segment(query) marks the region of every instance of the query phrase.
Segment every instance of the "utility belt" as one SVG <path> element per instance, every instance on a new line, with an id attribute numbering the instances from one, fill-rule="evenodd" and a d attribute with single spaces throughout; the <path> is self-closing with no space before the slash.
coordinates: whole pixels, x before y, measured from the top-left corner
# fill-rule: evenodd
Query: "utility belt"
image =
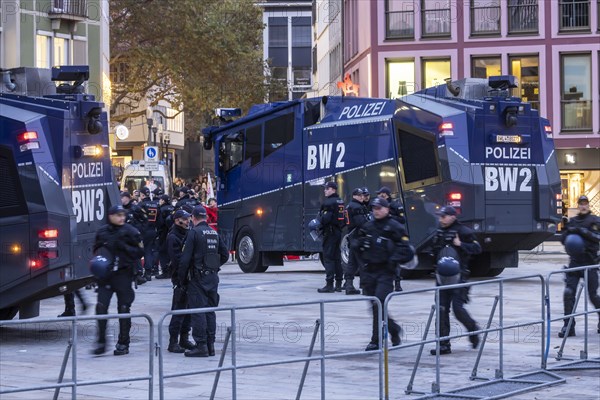
<path id="1" fill-rule="evenodd" d="M 218 274 L 218 270 L 213 269 L 209 269 L 204 267 L 197 268 L 199 267 L 194 267 L 193 270 L 193 274 L 196 275 L 201 276 L 214 274 Z"/>

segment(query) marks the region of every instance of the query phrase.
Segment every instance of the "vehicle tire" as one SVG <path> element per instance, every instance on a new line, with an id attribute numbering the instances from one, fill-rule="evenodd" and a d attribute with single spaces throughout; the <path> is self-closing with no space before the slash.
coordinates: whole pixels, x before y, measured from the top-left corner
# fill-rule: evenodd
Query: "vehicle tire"
<path id="1" fill-rule="evenodd" d="M 0 309 L 0 320 L 11 320 L 14 318 L 18 311 L 18 307 L 14 306 L 13 307 L 9 307 L 2 309 Z"/>
<path id="2" fill-rule="evenodd" d="M 495 277 L 499 275 L 503 272 L 505 268 L 490 268 L 487 273 L 486 276 L 489 277 Z"/>
<path id="3" fill-rule="evenodd" d="M 269 266 L 262 266 L 262 258 L 258 249 L 258 245 L 255 239 L 255 237 L 251 229 L 245 227 L 239 232 L 236 247 L 236 256 L 239 266 L 244 273 L 249 273 L 265 272 Z"/>
<path id="4" fill-rule="evenodd" d="M 489 252 L 483 252 L 473 258 L 470 264 L 471 275 L 474 277 L 495 277 L 499 275 L 504 271 L 505 267 L 492 268 L 492 254 Z"/>

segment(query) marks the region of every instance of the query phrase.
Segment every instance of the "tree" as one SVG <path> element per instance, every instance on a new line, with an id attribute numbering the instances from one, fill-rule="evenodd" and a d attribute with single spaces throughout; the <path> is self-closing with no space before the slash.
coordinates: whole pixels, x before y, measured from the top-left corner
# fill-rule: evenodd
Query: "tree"
<path id="1" fill-rule="evenodd" d="M 145 111 L 137 109 L 142 99 L 147 99 L 152 107 L 163 99 L 169 101 L 172 107 L 186 112 L 186 137 L 198 132 L 199 127 L 210 119 L 209 115 L 216 107 L 239 107 L 246 111 L 251 104 L 263 102 L 271 85 L 268 78 L 262 52 L 262 37 L 263 33 L 262 10 L 250 0 L 110 0 L 111 34 L 111 47 L 112 101 L 110 107 L 111 119 L 117 122 L 143 115 Z"/>

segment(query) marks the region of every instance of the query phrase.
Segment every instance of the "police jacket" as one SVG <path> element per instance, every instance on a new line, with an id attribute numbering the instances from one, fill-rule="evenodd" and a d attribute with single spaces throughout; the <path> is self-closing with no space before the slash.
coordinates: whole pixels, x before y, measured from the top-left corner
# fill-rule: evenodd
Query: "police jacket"
<path id="1" fill-rule="evenodd" d="M 328 230 L 335 229 L 340 230 L 345 224 L 343 213 L 344 209 L 344 204 L 340 197 L 339 197 L 337 193 L 333 193 L 333 194 L 325 198 L 320 210 L 321 222 L 325 234 Z"/>
<path id="2" fill-rule="evenodd" d="M 166 245 L 169 257 L 172 274 L 172 283 L 179 283 L 178 276 L 178 268 L 179 264 L 182 254 L 183 245 L 187 234 L 189 230 L 181 227 L 177 225 L 173 225 L 168 234 L 166 240 Z"/>
<path id="3" fill-rule="evenodd" d="M 156 232 L 157 227 L 160 223 L 160 216 L 159 207 L 158 201 L 152 200 L 149 197 L 145 198 L 139 203 L 139 207 L 142 209 L 146 216 L 146 223 L 143 227 L 142 233 L 149 231 Z"/>
<path id="4" fill-rule="evenodd" d="M 390 201 L 390 214 L 392 218 L 396 220 L 402 224 L 406 224 L 406 220 L 404 212 L 404 208 L 402 204 L 399 200 L 394 200 Z"/>
<path id="5" fill-rule="evenodd" d="M 189 204 L 193 207 L 199 204 L 197 200 L 193 198 L 186 194 L 181 198 L 178 201 L 175 206 L 175 211 L 182 209 L 184 205 Z"/>
<path id="6" fill-rule="evenodd" d="M 566 236 L 570 234 L 578 234 L 584 239 L 585 247 L 585 254 L 575 260 L 570 261 L 575 265 L 580 265 L 580 266 L 597 263 L 598 257 L 598 253 L 600 245 L 600 217 L 594 215 L 590 212 L 585 214 L 580 213 L 574 217 L 571 218 L 561 236 L 561 242 L 564 243 Z"/>
<path id="7" fill-rule="evenodd" d="M 140 232 L 132 226 L 126 223 L 121 226 L 109 223 L 104 225 L 97 231 L 93 250 L 95 254 L 102 251 L 104 256 L 110 256 L 119 269 L 133 268 L 137 262 L 144 254 L 144 250 Z"/>
<path id="8" fill-rule="evenodd" d="M 409 244 L 409 239 L 404 226 L 389 216 L 381 219 L 375 219 L 367 222 L 360 228 L 356 237 L 350 241 L 351 248 L 356 251 L 369 270 L 377 270 L 382 269 L 390 272 L 394 272 L 397 264 L 409 262 L 414 256 L 414 250 Z"/>
<path id="9" fill-rule="evenodd" d="M 349 223 L 348 229 L 351 231 L 355 229 L 363 226 L 368 220 L 368 211 L 362 202 L 355 199 L 353 199 L 348 205 L 346 209 L 348 213 Z"/>
<path id="10" fill-rule="evenodd" d="M 449 226 L 444 228 L 439 227 L 433 239 L 433 247 L 436 259 L 437 261 L 439 252 L 446 246 L 451 246 L 456 250 L 460 258 L 459 262 L 463 273 L 468 273 L 468 267 L 470 256 L 481 253 L 482 249 L 480 245 L 477 241 L 473 231 L 456 220 Z M 457 233 L 462 245 L 458 247 L 453 244 L 454 239 Z"/>
<path id="11" fill-rule="evenodd" d="M 132 200 L 128 204 L 123 206 L 127 212 L 126 217 L 126 223 L 130 224 L 139 231 L 141 232 L 147 221 L 146 215 L 142 208 L 138 205 Z"/>
<path id="12" fill-rule="evenodd" d="M 221 266 L 229 259 L 229 253 L 224 243 L 219 237 L 218 233 L 209 226 L 205 220 L 190 229 L 186 236 L 182 255 L 178 267 L 178 274 L 179 284 L 185 280 L 189 273 L 193 276 L 196 271 L 211 270 L 215 272 L 219 270 Z"/>
<path id="13" fill-rule="evenodd" d="M 171 217 L 173 212 L 174 208 L 171 204 L 166 203 L 161 206 L 159 210 L 160 216 L 159 220 L 157 224 L 157 229 L 158 235 L 161 241 L 165 241 L 170 229 L 173 222 Z"/>

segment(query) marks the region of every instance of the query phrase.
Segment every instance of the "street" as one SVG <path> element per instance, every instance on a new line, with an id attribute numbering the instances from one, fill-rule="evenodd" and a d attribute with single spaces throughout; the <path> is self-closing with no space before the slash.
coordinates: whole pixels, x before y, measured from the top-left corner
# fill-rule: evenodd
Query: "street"
<path id="1" fill-rule="evenodd" d="M 283 267 L 271 267 L 263 274 L 244 274 L 234 263 L 226 263 L 220 274 L 221 307 L 243 306 L 339 299 L 356 301 L 324 305 L 324 342 L 326 354 L 361 352 L 369 341 L 371 328 L 370 305 L 358 296 L 347 296 L 343 293 L 320 294 L 315 290 L 323 285 L 324 275 L 320 263 L 312 261 L 287 261 Z M 319 304 L 297 306 L 236 310 L 236 362 L 238 366 L 307 356 L 319 311 Z M 0 384 L 3 389 L 56 383 L 70 334 L 70 322 L 40 323 L 0 328 Z M 122 378 L 145 375 L 148 370 L 148 324 L 142 319 L 133 319 L 131 354 L 119 358 L 111 355 L 118 330 L 116 319 L 109 322 L 109 352 L 99 358 L 90 354 L 95 339 L 96 325 L 94 321 L 84 321 L 78 326 L 77 365 L 78 381 Z M 541 359 L 541 325 L 537 324 L 503 331 L 504 353 L 499 357 L 500 332 L 490 332 L 477 370 L 477 377 L 493 379 L 502 359 L 504 378 L 539 370 Z M 325 360 L 327 399 L 373 399 L 378 397 L 378 354 L 360 355 Z M 237 399 L 295 399 L 305 362 L 237 369 Z M 542 296 L 540 279 L 534 277 L 505 283 L 503 287 L 504 301 L 499 304 L 492 321 L 492 327 L 499 327 L 499 314 L 503 314 L 505 326 L 541 319 Z M 515 399 L 598 399 L 600 391 L 599 369 L 584 370 L 554 371 L 567 382 L 510 397 Z M 410 344 L 421 340 L 434 299 L 434 291 L 396 296 L 390 303 L 391 314 L 403 328 L 402 344 Z M 477 354 L 465 337 L 452 340 L 452 354 L 441 357 L 440 387 L 442 392 L 484 382 L 469 380 Z M 534 250 L 520 253 L 520 269 L 505 270 L 500 278 L 542 274 L 559 269 L 568 260 L 558 243 L 548 242 Z M 230 321 L 230 311 L 217 312 L 217 356 L 209 358 L 190 358 L 167 352 L 168 334 L 164 325 L 164 374 L 170 374 L 216 367 Z M 148 313 L 156 325 L 170 308 L 172 288 L 169 280 L 154 280 L 137 289 L 132 313 Z M 417 394 L 405 395 L 419 346 L 394 350 L 389 353 L 389 392 L 392 399 L 417 398 Z M 141 381 L 77 387 L 78 399 L 147 399 L 148 383 Z M 215 373 L 165 379 L 165 399 L 210 398 Z M 473 286 L 467 308 L 482 328 L 488 319 L 499 284 Z M 430 393 L 435 377 L 435 357 L 428 353 L 436 344 L 426 344 L 412 390 Z M 321 362 L 317 360 L 310 363 L 302 392 L 301 399 L 321 399 Z M 569 338 L 563 352 L 564 357 L 578 359 L 584 343 L 584 317 L 577 317 L 577 336 Z M 556 274 L 550 283 L 550 302 L 553 319 L 562 314 L 562 276 Z M 588 359 L 600 357 L 600 335 L 596 332 L 598 319 L 595 314 L 589 317 Z M 42 301 L 40 318 L 54 317 L 64 310 L 62 297 Z M 555 358 L 561 342 L 556 335 L 563 322 L 554 322 L 551 326 L 551 346 L 547 367 L 559 365 Z M 216 399 L 232 398 L 232 373 L 226 370 L 221 375 Z M 3 399 L 48 399 L 54 390 L 1 395 Z M 404 292 L 432 287 L 434 282 L 431 276 L 423 279 L 403 281 Z M 158 357 L 154 357 L 154 397 L 159 398 Z M 462 328 L 451 314 L 452 334 L 462 333 Z M 231 365 L 232 344 L 230 342 L 224 366 Z M 83 292 L 89 303 L 94 303 L 94 292 L 89 290 Z M 70 388 L 62 388 L 59 398 L 70 398 Z M 314 355 L 320 354 L 320 336 L 317 334 Z M 428 340 L 435 336 L 435 323 L 431 323 Z M 69 360 L 64 381 L 70 380 L 71 364 Z M 112 299 L 110 313 L 116 312 L 116 298 Z M 584 310 L 582 297 L 577 311 Z"/>

